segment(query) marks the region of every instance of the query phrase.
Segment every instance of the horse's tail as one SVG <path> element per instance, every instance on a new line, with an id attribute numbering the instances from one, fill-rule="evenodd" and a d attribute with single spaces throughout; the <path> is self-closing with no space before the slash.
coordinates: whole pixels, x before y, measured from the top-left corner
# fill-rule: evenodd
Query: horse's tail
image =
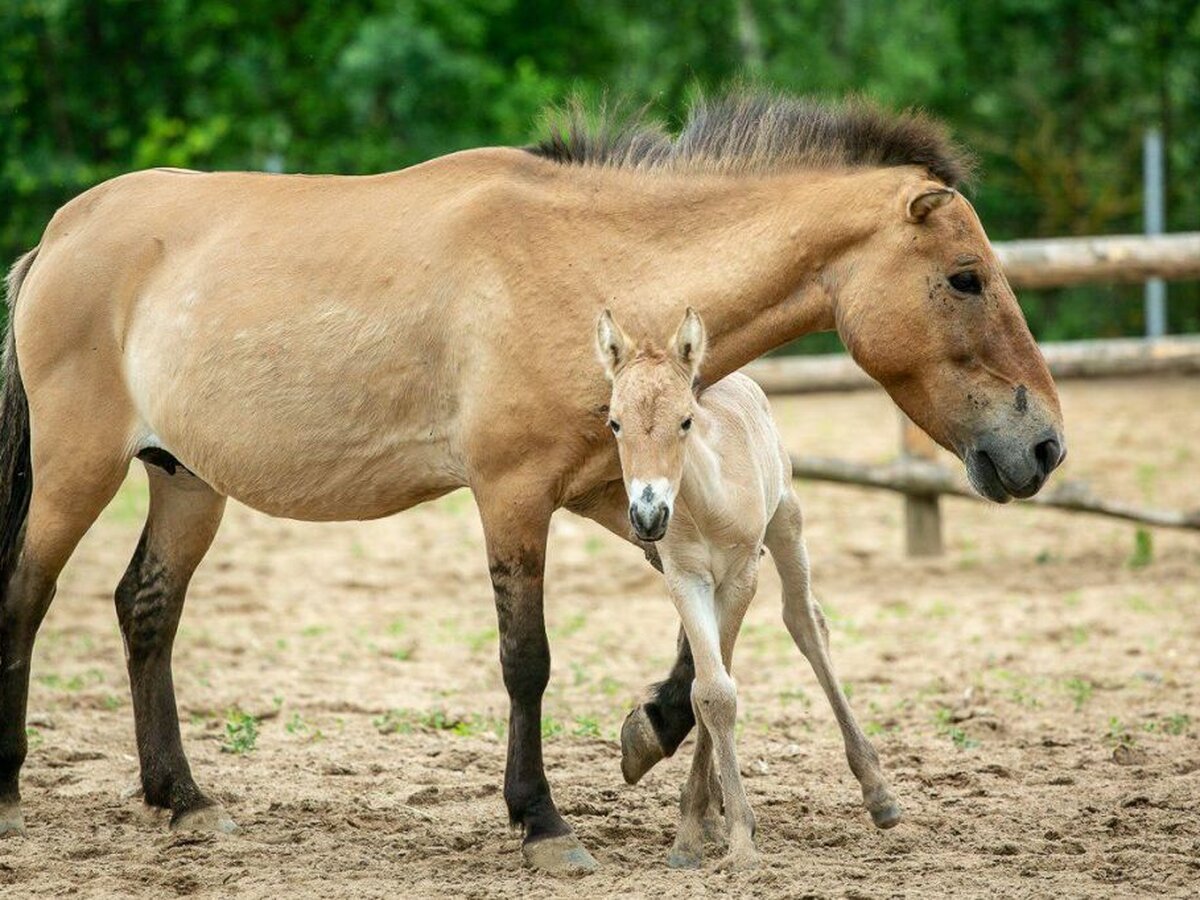
<path id="1" fill-rule="evenodd" d="M 32 475 L 30 449 L 30 426 L 27 399 L 18 367 L 13 320 L 21 286 L 37 255 L 36 248 L 18 259 L 8 274 L 6 281 L 9 318 L 4 347 L 0 388 L 0 604 L 3 600 L 4 589 L 20 550 L 24 524 L 32 491 Z"/>

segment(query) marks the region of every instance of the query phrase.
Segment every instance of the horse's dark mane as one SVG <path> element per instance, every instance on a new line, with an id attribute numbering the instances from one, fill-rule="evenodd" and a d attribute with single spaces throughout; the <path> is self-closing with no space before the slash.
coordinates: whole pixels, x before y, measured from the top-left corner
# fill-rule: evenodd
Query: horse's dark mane
<path id="1" fill-rule="evenodd" d="M 917 166 L 952 188 L 968 180 L 974 163 L 968 153 L 954 143 L 944 125 L 916 110 L 895 114 L 861 98 L 834 103 L 742 89 L 716 98 L 699 98 L 692 104 L 681 131 L 674 136 L 644 111 L 626 116 L 606 105 L 593 110 L 577 99 L 548 113 L 545 138 L 527 151 L 565 165 L 584 165 L 654 171 L 763 174 L 794 169 Z"/>

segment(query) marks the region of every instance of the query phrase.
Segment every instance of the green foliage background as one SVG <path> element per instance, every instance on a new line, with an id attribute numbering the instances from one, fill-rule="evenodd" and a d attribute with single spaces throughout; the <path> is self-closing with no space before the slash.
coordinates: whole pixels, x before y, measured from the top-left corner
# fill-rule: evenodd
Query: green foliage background
<path id="1" fill-rule="evenodd" d="M 974 201 L 993 239 L 1140 231 L 1141 138 L 1150 124 L 1165 130 L 1168 154 L 1168 229 L 1200 229 L 1200 4 L 1195 0 L 1001 0 L 935 3 L 928 0 L 608 0 L 5 0 L 0 5 L 0 256 L 8 260 L 35 243 L 56 206 L 93 184 L 127 170 L 157 165 L 351 173 L 393 169 L 463 147 L 526 143 L 535 133 L 539 110 L 573 92 L 615 94 L 653 103 L 663 116 L 677 122 L 690 94 L 748 76 L 789 91 L 829 96 L 861 92 L 894 107 L 921 106 L 946 119 L 983 162 Z M 1022 293 L 1022 303 L 1040 339 L 1138 334 L 1142 326 L 1141 287 L 1133 285 Z M 1200 331 L 1200 285 L 1171 286 L 1171 329 Z"/>

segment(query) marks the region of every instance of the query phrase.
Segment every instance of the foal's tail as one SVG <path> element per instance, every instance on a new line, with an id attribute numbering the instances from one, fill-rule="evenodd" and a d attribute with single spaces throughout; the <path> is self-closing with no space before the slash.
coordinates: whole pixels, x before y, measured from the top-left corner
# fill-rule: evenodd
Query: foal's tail
<path id="1" fill-rule="evenodd" d="M 26 393 L 18 370 L 13 320 L 21 286 L 35 259 L 37 248 L 17 259 L 6 279 L 9 320 L 5 341 L 0 388 L 0 603 L 3 602 L 4 589 L 20 549 L 22 533 L 32 490 L 32 475 L 30 453 L 30 426 Z"/>

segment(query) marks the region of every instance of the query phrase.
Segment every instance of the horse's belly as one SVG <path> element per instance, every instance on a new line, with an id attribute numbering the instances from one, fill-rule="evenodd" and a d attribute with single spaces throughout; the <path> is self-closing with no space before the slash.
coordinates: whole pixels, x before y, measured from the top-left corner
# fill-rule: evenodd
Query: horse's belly
<path id="1" fill-rule="evenodd" d="M 272 515 L 308 520 L 368 519 L 388 515 L 446 493 L 465 484 L 465 476 L 446 439 L 427 432 L 420 436 L 407 433 L 402 427 L 381 428 L 365 442 L 352 426 L 341 436 L 325 422 L 297 420 L 283 423 L 266 412 L 242 424 L 240 437 L 229 437 L 240 428 L 230 415 L 214 416 L 216 428 L 202 421 L 164 422 L 165 427 L 152 429 L 154 440 L 217 490 L 253 508 Z"/>
<path id="2" fill-rule="evenodd" d="M 404 356 L 420 328 L 408 329 L 408 343 L 395 335 L 406 335 L 401 323 L 345 326 L 310 314 L 248 327 L 223 327 L 220 315 L 210 316 L 205 329 L 160 327 L 140 333 L 127 348 L 127 379 L 146 432 L 134 439 L 159 445 L 222 493 L 269 514 L 307 520 L 363 519 L 388 515 L 465 485 L 465 468 L 455 452 L 458 410 L 454 367 L 432 340 L 421 340 L 418 358 Z"/>

